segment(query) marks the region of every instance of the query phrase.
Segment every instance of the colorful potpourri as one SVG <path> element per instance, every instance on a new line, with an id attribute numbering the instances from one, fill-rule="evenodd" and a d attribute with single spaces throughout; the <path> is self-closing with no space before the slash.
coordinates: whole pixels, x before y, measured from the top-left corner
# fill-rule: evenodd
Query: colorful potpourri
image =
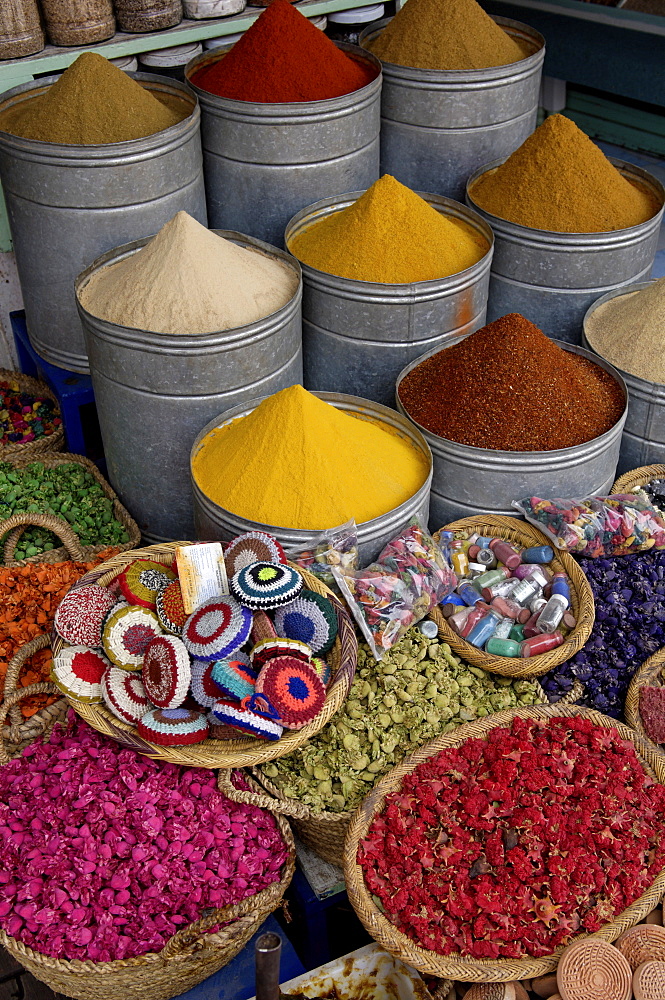
<path id="1" fill-rule="evenodd" d="M 581 717 L 540 720 L 515 718 L 510 725 L 493 728 L 484 739 L 471 738 L 426 760 L 404 778 L 400 790 L 387 795 L 383 809 L 372 821 L 357 854 L 367 887 L 393 924 L 420 946 L 445 955 L 453 953 L 487 959 L 547 956 L 578 933 L 595 932 L 643 894 L 665 866 L 665 840 L 661 837 L 665 813 L 665 788 L 646 774 L 633 746 L 616 732 Z"/>
<path id="2" fill-rule="evenodd" d="M 592 498 L 582 501 L 557 498 L 550 501 L 533 497 L 514 502 L 513 506 L 533 524 L 547 535 L 559 549 L 594 558 L 665 548 L 665 519 L 659 509 L 635 494 L 617 495 Z"/>
<path id="3" fill-rule="evenodd" d="M 217 790 L 215 772 L 154 761 L 105 738 L 71 714 L 66 726 L 56 725 L 48 739 L 34 743 L 0 770 L 0 925 L 10 936 L 48 957 L 106 962 L 160 951 L 174 933 L 203 916 L 207 909 L 239 902 L 279 880 L 289 852 L 272 814 L 254 806 L 233 803 Z M 233 776 L 236 787 L 247 788 L 240 774 Z"/>
<path id="4" fill-rule="evenodd" d="M 645 686 L 640 689 L 639 696 L 639 712 L 645 730 L 650 739 L 657 744 L 665 744 L 665 687 L 659 686 Z"/>
<path id="5" fill-rule="evenodd" d="M 18 381 L 14 379 L 1 379 L 0 384 L 0 445 L 24 444 L 52 435 L 62 423 L 56 402 L 47 396 L 36 396 L 22 391 Z"/>

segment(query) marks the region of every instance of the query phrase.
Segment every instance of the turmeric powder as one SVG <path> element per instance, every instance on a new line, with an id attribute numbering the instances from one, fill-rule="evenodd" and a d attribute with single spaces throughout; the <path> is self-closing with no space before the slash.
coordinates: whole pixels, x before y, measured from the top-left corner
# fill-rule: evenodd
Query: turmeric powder
<path id="1" fill-rule="evenodd" d="M 251 413 L 207 434 L 192 460 L 192 472 L 197 485 L 209 499 L 238 516 L 270 526 L 315 530 L 331 528 L 353 518 L 359 523 L 371 520 L 401 505 L 418 491 L 429 473 L 429 463 L 425 455 L 387 425 L 345 413 L 306 391 L 301 385 L 294 385 L 267 398 Z"/>
<path id="2" fill-rule="evenodd" d="M 460 272 L 474 265 L 486 254 L 489 248 L 486 240 L 465 223 L 441 214 L 418 195 L 389 175 L 384 175 L 367 190 L 356 202 L 312 225 L 289 240 L 288 249 L 303 263 L 324 272 L 356 280 L 392 284 L 432 280 Z"/>
<path id="3" fill-rule="evenodd" d="M 471 199 L 482 209 L 505 220 L 524 226 L 554 232 L 586 233 L 612 231 L 639 225 L 653 216 L 660 208 L 647 189 L 634 185 L 615 168 L 596 145 L 567 117 L 557 114 L 550 117 L 496 170 L 486 172 L 470 188 Z"/>

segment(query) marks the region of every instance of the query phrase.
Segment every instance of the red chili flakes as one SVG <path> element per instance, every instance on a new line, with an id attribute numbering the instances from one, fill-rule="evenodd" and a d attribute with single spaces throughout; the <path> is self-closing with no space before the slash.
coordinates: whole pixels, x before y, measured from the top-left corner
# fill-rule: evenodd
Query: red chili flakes
<path id="1" fill-rule="evenodd" d="M 399 396 L 408 414 L 426 429 L 446 439 L 481 448 L 511 451 L 547 451 L 570 447 L 590 440 L 608 431 L 620 418 L 625 404 L 622 390 L 611 375 L 593 362 L 562 349 L 520 314 L 512 313 L 494 321 L 460 342 L 439 352 L 413 369 L 400 383 Z"/>
<path id="2" fill-rule="evenodd" d="M 382 812 L 375 817 L 357 854 L 367 886 L 394 925 L 419 945 L 441 954 L 459 953 L 477 958 L 513 958 L 548 955 L 578 932 L 594 932 L 638 898 L 665 866 L 665 788 L 646 774 L 631 742 L 622 740 L 615 729 L 604 729 L 585 719 L 573 717 L 547 720 L 515 719 L 510 727 L 493 728 L 485 740 L 470 739 L 427 760 L 404 779 L 401 789 L 387 796 Z"/>

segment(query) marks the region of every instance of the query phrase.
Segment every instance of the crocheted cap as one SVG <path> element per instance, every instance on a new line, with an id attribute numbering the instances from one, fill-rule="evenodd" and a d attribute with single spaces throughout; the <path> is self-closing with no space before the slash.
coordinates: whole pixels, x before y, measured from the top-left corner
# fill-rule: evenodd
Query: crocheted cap
<path id="1" fill-rule="evenodd" d="M 303 578 L 299 572 L 286 565 L 270 562 L 256 562 L 238 571 L 230 580 L 230 592 L 245 606 L 254 609 L 268 609 L 278 607 L 293 600 L 303 587 Z"/>
<path id="2" fill-rule="evenodd" d="M 287 561 L 283 548 L 276 538 L 265 532 L 253 531 L 239 535 L 230 543 L 225 552 L 224 558 L 228 577 L 234 576 L 237 572 L 255 562 L 264 561 L 274 563 L 286 563 Z"/>
<path id="3" fill-rule="evenodd" d="M 279 739 L 283 732 L 283 725 L 262 713 L 256 712 L 232 702 L 220 700 L 211 708 L 210 717 L 218 724 L 230 727 L 238 732 L 245 734 L 250 734 L 258 738 L 274 741 Z"/>
<path id="4" fill-rule="evenodd" d="M 183 629 L 182 638 L 191 655 L 200 660 L 209 661 L 222 659 L 238 650 L 246 641 L 250 633 L 252 622 L 251 612 L 240 604 L 231 596 L 210 598 L 188 617 Z"/>
<path id="5" fill-rule="evenodd" d="M 331 603 L 326 597 L 308 589 L 303 589 L 295 600 L 275 611 L 275 627 L 280 635 L 306 642 L 315 654 L 324 654 L 332 648 L 338 632 L 337 616 Z"/>
<path id="6" fill-rule="evenodd" d="M 137 728 L 139 735 L 155 744 L 167 746 L 186 745 L 198 743 L 206 739 L 208 735 L 208 722 L 204 713 L 184 708 L 165 709 L 155 708 L 149 711 L 138 721 Z"/>
<path id="7" fill-rule="evenodd" d="M 101 684 L 103 700 L 109 710 L 119 719 L 134 726 L 151 706 L 146 695 L 144 686 L 140 675 L 109 664 L 102 678 Z"/>
<path id="8" fill-rule="evenodd" d="M 111 610 L 105 619 L 102 634 L 104 651 L 113 664 L 127 670 L 141 670 L 143 662 L 143 658 L 148 645 L 154 638 L 162 633 L 156 614 L 145 607 L 128 605 L 122 605 Z"/>
<path id="9" fill-rule="evenodd" d="M 330 683 L 332 675 L 330 666 L 324 658 L 320 657 L 313 657 L 310 663 L 312 668 L 320 678 L 325 688 L 327 688 Z"/>
<path id="10" fill-rule="evenodd" d="M 167 565 L 148 559 L 138 559 L 130 563 L 117 577 L 117 581 L 120 591 L 130 604 L 139 605 L 155 611 L 157 593 L 169 584 L 176 576 L 172 569 Z"/>
<path id="11" fill-rule="evenodd" d="M 181 587 L 179 580 L 174 580 L 156 594 L 156 612 L 161 625 L 168 632 L 180 636 L 188 616 L 184 606 Z"/>
<path id="12" fill-rule="evenodd" d="M 239 653 L 215 662 L 212 669 L 212 679 L 222 694 L 231 699 L 239 701 L 254 693 L 257 674 L 249 665 L 249 658 L 243 653 Z"/>
<path id="13" fill-rule="evenodd" d="M 290 655 L 307 663 L 311 660 L 312 649 L 305 643 L 295 640 L 280 638 L 262 640 L 250 650 L 250 661 L 255 670 L 259 671 L 268 661 L 276 656 L 285 655 Z"/>
<path id="14" fill-rule="evenodd" d="M 309 664 L 290 656 L 278 656 L 270 660 L 260 671 L 255 687 L 257 695 L 264 695 L 276 711 L 280 721 L 287 729 L 300 729 L 315 718 L 323 708 L 325 701 L 325 689 L 321 679 Z"/>
<path id="15" fill-rule="evenodd" d="M 59 636 L 70 644 L 91 647 L 102 647 L 102 628 L 105 617 L 117 602 L 117 598 L 105 588 L 97 585 L 88 585 L 70 590 L 61 601 L 54 615 L 54 626 Z"/>
<path id="16" fill-rule="evenodd" d="M 181 640 L 171 635 L 161 635 L 152 640 L 145 651 L 143 663 L 143 681 L 146 693 L 152 704 L 160 708 L 179 708 L 187 696 L 191 680 L 190 658 L 186 648 Z"/>
<path id="17" fill-rule="evenodd" d="M 199 707 L 210 708 L 220 697 L 220 689 L 213 680 L 211 674 L 216 661 L 208 662 L 196 660 L 191 660 L 191 694 Z"/>
<path id="18" fill-rule="evenodd" d="M 98 703 L 102 701 L 102 693 L 101 680 L 109 663 L 106 657 L 100 652 L 81 645 L 65 648 L 54 658 L 51 674 L 51 680 L 64 694 L 75 700 L 87 703 Z"/>
<path id="19" fill-rule="evenodd" d="M 253 613 L 253 620 L 251 634 L 251 638 L 252 646 L 267 639 L 273 639 L 278 637 L 272 620 L 263 610 L 255 610 Z"/>

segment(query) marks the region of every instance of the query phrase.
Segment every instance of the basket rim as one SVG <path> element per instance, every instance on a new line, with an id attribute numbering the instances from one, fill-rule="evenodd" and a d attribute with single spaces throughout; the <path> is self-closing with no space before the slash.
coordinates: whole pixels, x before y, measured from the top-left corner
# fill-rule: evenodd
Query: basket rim
<path id="1" fill-rule="evenodd" d="M 481 529 L 490 531 L 497 536 L 528 545 L 550 545 L 554 550 L 554 563 L 559 563 L 568 576 L 571 586 L 571 606 L 576 618 L 576 625 L 565 638 L 561 645 L 550 651 L 530 658 L 513 658 L 494 656 L 471 645 L 453 631 L 437 606 L 428 615 L 437 625 L 440 637 L 465 661 L 489 672 L 522 679 L 540 676 L 571 657 L 582 648 L 590 636 L 595 618 L 595 603 L 590 585 L 580 566 L 569 553 L 553 547 L 549 538 L 529 523 L 516 517 L 488 514 L 471 516 L 451 522 L 440 529 L 471 533 L 475 530 Z"/>
<path id="2" fill-rule="evenodd" d="M 216 740 L 210 737 L 199 744 L 176 746 L 159 746 L 141 738 L 134 727 L 117 718 L 102 704 L 85 704 L 68 697 L 69 704 L 84 720 L 104 734 L 145 755 L 184 766 L 206 767 L 210 769 L 244 767 L 266 762 L 291 753 L 322 728 L 340 708 L 347 696 L 354 677 L 357 661 L 357 637 L 347 613 L 330 589 L 305 569 L 295 566 L 302 575 L 308 588 L 320 593 L 331 601 L 337 615 L 339 632 L 329 656 L 339 657 L 339 663 L 327 692 L 324 706 L 318 717 L 300 730 L 290 731 L 274 743 L 253 738 L 232 740 Z M 175 541 L 119 553 L 77 580 L 76 587 L 94 583 L 105 587 L 129 563 L 137 559 L 147 558 L 170 563 L 178 546 L 196 544 L 189 541 Z M 54 657 L 66 644 L 53 632 L 52 648 Z"/>
<path id="3" fill-rule="evenodd" d="M 665 665 L 665 647 L 663 647 L 646 660 L 639 668 L 631 680 L 627 694 L 624 709 L 626 720 L 648 746 L 665 760 L 665 748 L 655 743 L 648 735 L 642 721 L 639 706 L 640 691 L 644 687 L 662 679 L 661 686 L 665 687 L 665 679 L 661 672 Z"/>
<path id="4" fill-rule="evenodd" d="M 508 710 L 461 726 L 456 731 L 437 738 L 413 753 L 378 782 L 355 812 L 348 830 L 344 850 L 344 872 L 348 897 L 357 915 L 372 937 L 387 950 L 420 971 L 435 976 L 468 982 L 504 982 L 537 977 L 554 971 L 565 946 L 561 945 L 549 955 L 538 958 L 528 956 L 520 959 L 476 959 L 458 954 L 444 956 L 424 948 L 397 929 L 376 905 L 365 884 L 361 867 L 356 860 L 358 846 L 374 817 L 382 808 L 386 795 L 393 790 L 393 784 L 411 772 L 426 759 L 449 747 L 463 743 L 468 739 L 480 737 L 491 729 L 510 724 L 514 718 L 534 718 L 577 717 L 586 718 L 603 727 L 616 729 L 620 736 L 631 741 L 642 764 L 661 784 L 665 784 L 665 757 L 656 752 L 630 727 L 593 710 L 573 705 L 550 705 Z M 665 868 L 663 868 L 650 887 L 636 900 L 593 935 L 585 933 L 575 935 L 568 944 L 591 936 L 614 942 L 624 930 L 637 923 L 653 909 L 665 892 Z M 628 919 L 628 923 L 620 923 L 622 917 Z"/>
<path id="5" fill-rule="evenodd" d="M 610 491 L 610 495 L 618 494 L 631 493 L 650 482 L 652 479 L 665 477 L 665 465 L 659 464 L 642 466 L 626 472 L 617 478 Z"/>

